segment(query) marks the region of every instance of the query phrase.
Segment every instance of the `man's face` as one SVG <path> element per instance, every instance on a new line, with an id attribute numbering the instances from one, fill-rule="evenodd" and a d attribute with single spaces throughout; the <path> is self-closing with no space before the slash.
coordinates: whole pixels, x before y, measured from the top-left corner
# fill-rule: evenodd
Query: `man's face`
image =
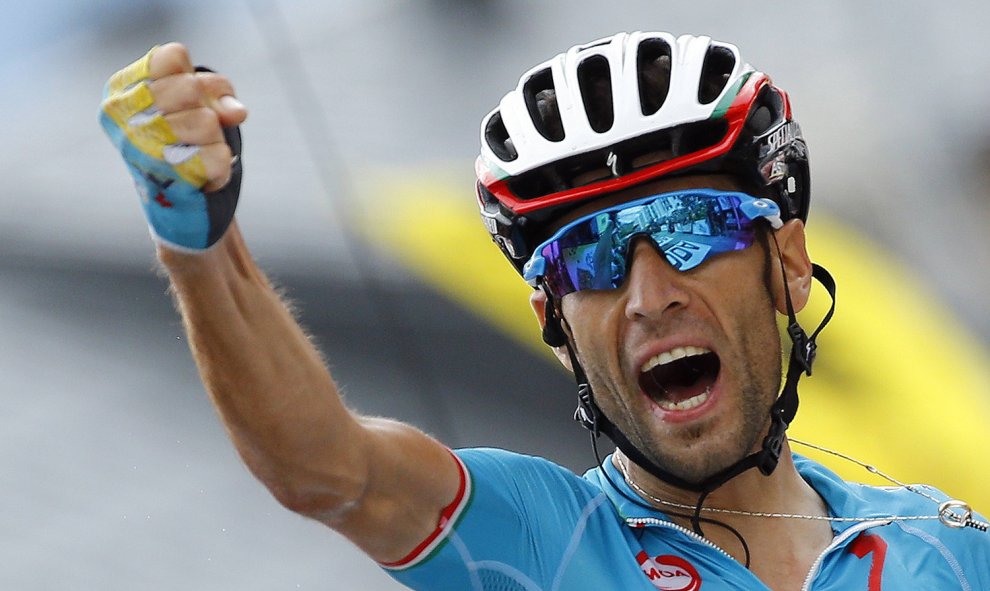
<path id="1" fill-rule="evenodd" d="M 780 273 L 761 240 L 743 250 L 720 255 L 687 272 L 676 271 L 646 238 L 630 245 L 631 257 L 625 280 L 618 289 L 578 291 L 567 295 L 561 301 L 562 313 L 599 406 L 609 419 L 653 462 L 685 480 L 698 482 L 730 465 L 757 448 L 767 430 L 770 406 L 779 392 L 781 373 L 781 345 L 775 322 L 775 308 L 769 285 L 770 272 Z M 738 189 L 727 178 L 707 176 L 668 180 L 612 196 L 581 209 L 573 217 L 638 196 L 687 188 Z"/>

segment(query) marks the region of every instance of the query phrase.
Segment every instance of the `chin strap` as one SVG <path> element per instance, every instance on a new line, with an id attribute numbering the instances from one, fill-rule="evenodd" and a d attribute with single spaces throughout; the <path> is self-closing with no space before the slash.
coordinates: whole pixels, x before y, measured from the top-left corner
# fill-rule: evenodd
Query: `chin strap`
<path id="1" fill-rule="evenodd" d="M 771 474 L 778 464 L 785 437 L 786 430 L 796 414 L 799 402 L 797 386 L 802 373 L 811 376 L 813 363 L 816 357 L 817 347 L 816 341 L 817 337 L 833 316 L 835 305 L 835 295 L 836 287 L 834 279 L 824 267 L 812 264 L 812 275 L 827 291 L 831 299 L 830 308 L 817 328 L 809 337 L 798 323 L 791 300 L 790 291 L 786 287 L 786 276 L 784 289 L 788 318 L 787 332 L 792 342 L 792 346 L 784 386 L 780 395 L 771 408 L 771 426 L 760 451 L 745 459 L 754 458 L 754 464 L 764 476 Z"/>
<path id="2" fill-rule="evenodd" d="M 812 275 L 827 291 L 831 299 L 831 306 L 816 330 L 809 337 L 800 326 L 796 318 L 785 276 L 784 281 L 785 300 L 789 324 L 787 330 L 792 346 L 784 387 L 771 408 L 771 424 L 760 450 L 743 458 L 732 465 L 700 482 L 690 482 L 670 473 L 646 458 L 604 414 L 597 405 L 586 375 L 576 355 L 574 347 L 563 331 L 552 296 L 547 292 L 545 340 L 550 346 L 566 346 L 578 387 L 578 404 L 573 419 L 591 432 L 593 440 L 603 433 L 631 460 L 657 478 L 682 489 L 701 493 L 694 521 L 696 530 L 700 529 L 697 520 L 703 500 L 710 493 L 740 473 L 755 467 L 764 475 L 770 475 L 778 465 L 787 428 L 795 416 L 798 406 L 797 384 L 802 374 L 811 375 L 817 347 L 816 338 L 834 314 L 836 285 L 834 279 L 824 267 L 812 264 Z"/>

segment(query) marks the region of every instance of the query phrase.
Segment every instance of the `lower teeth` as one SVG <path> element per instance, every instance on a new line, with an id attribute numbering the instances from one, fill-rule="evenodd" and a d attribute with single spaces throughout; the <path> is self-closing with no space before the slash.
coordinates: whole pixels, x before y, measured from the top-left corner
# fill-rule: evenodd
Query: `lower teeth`
<path id="1" fill-rule="evenodd" d="M 690 409 L 698 406 L 704 403 L 708 399 L 711 392 L 711 387 L 709 386 L 701 393 L 697 395 L 679 402 L 672 402 L 664 401 L 658 402 L 658 406 L 662 409 L 668 411 L 681 411 Z"/>

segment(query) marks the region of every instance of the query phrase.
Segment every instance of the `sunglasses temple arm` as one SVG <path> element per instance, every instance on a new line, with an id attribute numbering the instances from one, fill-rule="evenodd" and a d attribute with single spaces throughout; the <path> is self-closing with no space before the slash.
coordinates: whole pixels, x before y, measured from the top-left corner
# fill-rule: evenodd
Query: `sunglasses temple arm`
<path id="1" fill-rule="evenodd" d="M 541 285 L 541 288 L 544 292 L 546 296 L 546 302 L 544 310 L 544 325 L 542 331 L 542 337 L 545 343 L 552 347 L 560 347 L 568 344 L 567 336 L 563 330 L 562 325 L 562 321 L 556 311 L 556 303 L 553 296 L 545 286 Z"/>

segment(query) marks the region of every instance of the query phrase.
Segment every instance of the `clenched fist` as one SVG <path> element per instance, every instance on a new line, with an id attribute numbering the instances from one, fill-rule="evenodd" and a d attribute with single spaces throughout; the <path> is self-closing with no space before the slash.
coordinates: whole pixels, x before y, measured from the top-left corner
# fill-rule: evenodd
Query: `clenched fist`
<path id="1" fill-rule="evenodd" d="M 152 49 L 143 57 L 111 76 L 106 85 L 101 106 L 101 124 L 122 155 L 135 179 L 153 236 L 170 247 L 194 251 L 208 248 L 222 237 L 233 218 L 239 192 L 241 171 L 239 124 L 246 120 L 247 111 L 235 97 L 231 83 L 223 76 L 193 66 L 185 47 L 175 42 Z"/>

